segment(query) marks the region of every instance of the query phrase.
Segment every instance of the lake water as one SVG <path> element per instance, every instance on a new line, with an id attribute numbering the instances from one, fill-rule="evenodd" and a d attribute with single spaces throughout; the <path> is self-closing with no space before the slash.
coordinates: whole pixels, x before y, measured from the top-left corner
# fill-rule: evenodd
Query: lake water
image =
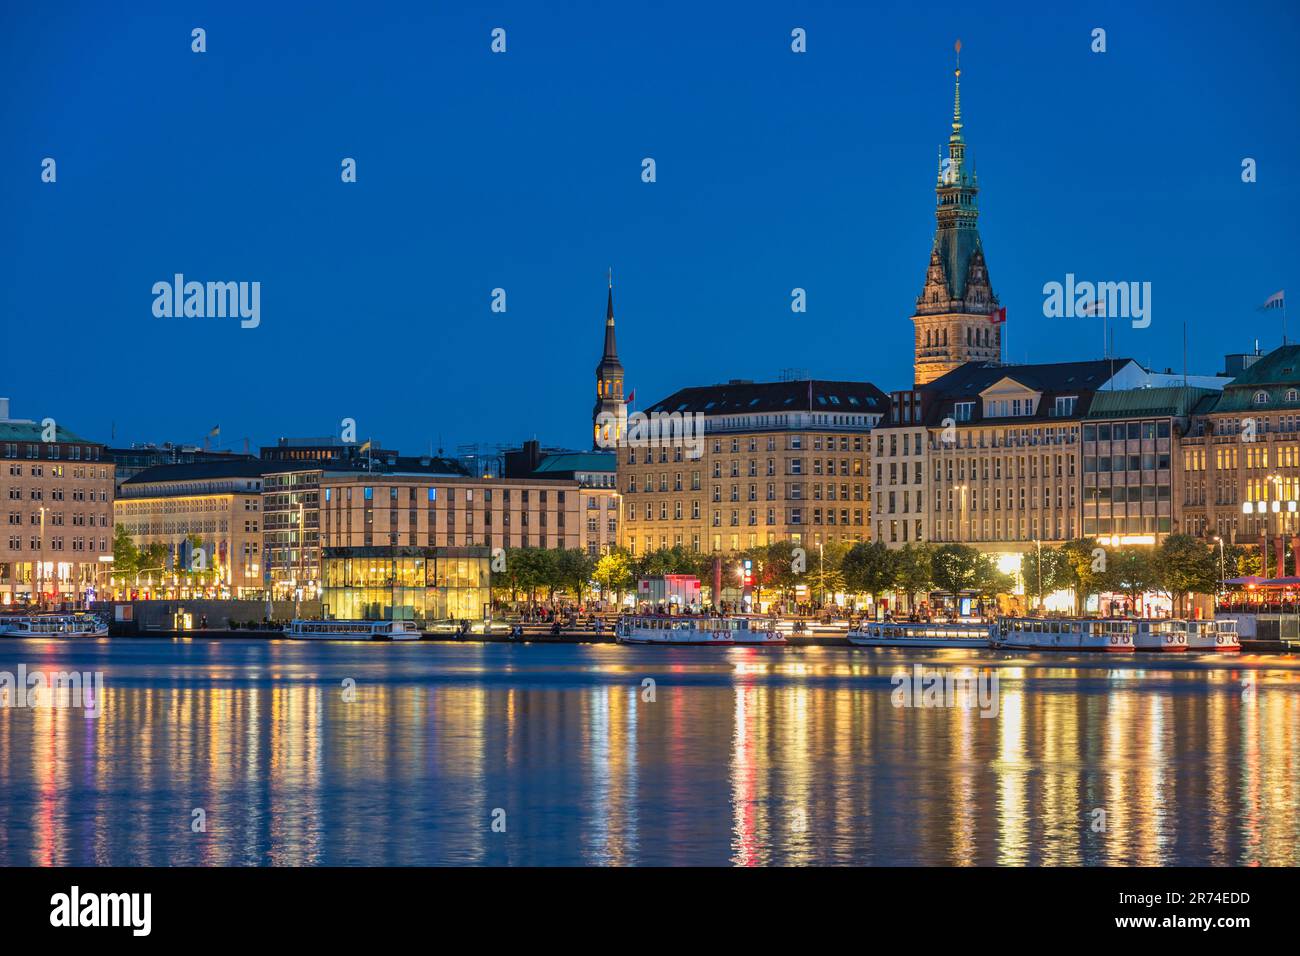
<path id="1" fill-rule="evenodd" d="M 1241 655 L 1238 659 L 1022 655 L 974 651 L 872 650 L 831 647 L 745 649 L 624 647 L 615 645 L 325 644 L 254 640 L 25 641 L 0 639 L 0 672 L 77 670 L 104 674 L 99 717 L 69 707 L 0 707 L 0 864 L 230 865 L 583 864 L 1295 865 L 1300 862 L 1300 662 L 1293 657 Z M 897 707 L 894 677 L 920 663 L 950 675 L 972 666 L 997 675 L 994 715 L 975 707 Z"/>

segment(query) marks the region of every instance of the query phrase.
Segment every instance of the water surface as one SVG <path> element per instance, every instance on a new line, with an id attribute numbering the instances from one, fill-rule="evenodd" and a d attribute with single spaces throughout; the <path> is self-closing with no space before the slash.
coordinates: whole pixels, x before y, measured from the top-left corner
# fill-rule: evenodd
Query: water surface
<path id="1" fill-rule="evenodd" d="M 662 648 L 607 645 L 327 644 L 256 640 L 0 641 L 0 670 L 103 671 L 102 715 L 90 720 L 71 708 L 0 708 L 0 865 L 618 864 L 1294 865 L 1300 861 L 1300 663 L 1295 658 L 1243 655 L 1238 659 L 1021 655 L 999 652 L 828 648 Z M 996 717 L 963 707 L 895 708 L 891 676 L 918 663 L 952 672 L 968 666 L 992 668 L 998 677 Z M 193 832 L 194 809 L 202 809 L 207 830 Z"/>

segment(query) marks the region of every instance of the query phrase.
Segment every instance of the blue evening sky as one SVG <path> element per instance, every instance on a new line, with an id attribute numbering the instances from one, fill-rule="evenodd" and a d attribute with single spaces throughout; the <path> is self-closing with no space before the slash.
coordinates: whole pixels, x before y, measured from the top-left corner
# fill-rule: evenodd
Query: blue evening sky
<path id="1" fill-rule="evenodd" d="M 736 378 L 776 379 L 784 367 L 898 389 L 911 385 L 911 315 L 931 249 L 937 152 L 950 130 L 954 38 L 962 38 L 964 131 L 980 178 L 981 231 L 994 289 L 1008 309 L 1011 359 L 1043 362 L 1101 356 L 1100 320 L 1042 318 L 1043 283 L 1065 278 L 1151 281 L 1153 323 L 1143 331 L 1118 323 L 1118 351 L 1155 366 L 1181 368 L 1184 323 L 1192 372 L 1220 370 L 1224 353 L 1280 342 L 1280 317 L 1254 308 L 1281 287 L 1299 300 L 1296 164 L 1300 149 L 1296 2 L 1166 3 L 899 3 L 72 3 L 5 0 L 0 17 L 0 388 L 19 417 L 55 419 L 92 439 L 197 441 L 218 423 L 225 447 L 336 432 L 341 419 L 403 451 L 530 438 L 586 448 L 604 315 L 606 267 L 614 265 L 620 355 L 641 408 L 679 387 Z M 154 318 L 151 286 L 180 272 L 191 280 L 261 281 L 261 327 L 242 330 L 235 319 Z M 791 28 L 807 29 L 808 53 L 790 52 Z M 340 182 L 342 158 L 357 159 L 358 183 Z M 208 52 L 192 54 L 190 30 L 206 28 Z M 808 312 L 790 312 L 792 288 L 807 289 Z M 1258 161 L 1258 183 L 1241 182 L 1242 158 Z M 1090 52 L 1092 28 L 1106 28 L 1107 53 Z M 507 53 L 490 52 L 492 28 L 507 30 Z M 43 158 L 57 160 L 57 183 L 40 182 Z M 642 158 L 656 159 L 658 182 L 641 182 Z M 495 287 L 507 290 L 507 313 L 489 310 Z"/>

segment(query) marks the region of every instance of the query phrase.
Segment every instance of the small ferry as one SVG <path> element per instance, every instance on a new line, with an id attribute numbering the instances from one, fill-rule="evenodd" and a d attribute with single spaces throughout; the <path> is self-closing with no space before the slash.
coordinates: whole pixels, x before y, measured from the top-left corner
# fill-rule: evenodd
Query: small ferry
<path id="1" fill-rule="evenodd" d="M 108 635 L 108 627 L 102 620 L 94 615 L 82 613 L 78 614 L 40 614 L 25 616 L 9 616 L 0 618 L 0 636 L 20 638 L 27 637 L 103 637 Z"/>
<path id="2" fill-rule="evenodd" d="M 303 640 L 419 640 L 422 634 L 413 621 L 405 620 L 377 620 L 373 621 L 355 620 L 294 620 L 285 632 L 287 638 Z"/>
<path id="3" fill-rule="evenodd" d="M 1230 619 L 1218 619 L 1216 620 L 1193 620 L 1177 622 L 1185 629 L 1188 648 L 1193 651 L 1229 653 L 1241 651 L 1237 630 L 1237 621 Z"/>
<path id="4" fill-rule="evenodd" d="M 1178 620 L 1149 620 L 1144 619 L 1135 621 L 1136 629 L 1134 637 L 1135 650 L 1153 652 L 1186 652 L 1189 648 L 1186 626 L 1189 622 Z"/>
<path id="5" fill-rule="evenodd" d="M 615 634 L 617 642 L 626 644 L 689 645 L 777 645 L 786 643 L 785 635 L 777 631 L 773 620 L 755 617 L 711 617 L 703 615 L 623 615 L 618 621 Z"/>
<path id="6" fill-rule="evenodd" d="M 994 647 L 1023 650 L 1078 650 L 1116 652 L 1134 652 L 1138 621 L 1133 620 L 1014 618 L 1001 618 L 995 628 Z"/>
<path id="7" fill-rule="evenodd" d="M 992 625 L 977 622 L 933 623 L 864 621 L 859 627 L 848 632 L 847 638 L 850 643 L 857 646 L 883 647 L 988 648 L 992 646 Z"/>

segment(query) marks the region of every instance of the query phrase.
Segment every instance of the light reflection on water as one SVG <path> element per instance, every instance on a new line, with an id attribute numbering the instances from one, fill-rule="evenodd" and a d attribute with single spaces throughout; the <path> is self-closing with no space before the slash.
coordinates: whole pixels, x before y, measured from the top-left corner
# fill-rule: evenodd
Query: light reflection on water
<path id="1" fill-rule="evenodd" d="M 1300 859 L 1300 821 L 1294 784 L 1300 776 L 1300 660 L 1278 657 L 1109 659 L 954 651 L 868 651 L 844 648 L 676 649 L 593 646 L 311 644 L 237 640 L 117 641 L 0 641 L 0 669 L 104 671 L 104 713 L 90 721 L 75 709 L 0 709 L 0 864 L 125 864 L 603 864 L 1295 865 Z M 919 660 L 936 667 L 989 666 L 999 674 L 998 715 L 985 719 L 974 709 L 893 708 L 891 675 Z M 206 833 L 191 832 L 192 809 L 206 811 Z M 1242 695 L 1242 675 L 1255 673 L 1255 695 Z M 356 681 L 356 701 L 344 701 L 344 679 Z M 505 811 L 506 833 L 492 832 L 497 809 Z M 646 677 L 655 680 L 653 703 L 642 698 Z M 1093 831 L 1096 810 L 1105 811 L 1105 831 Z"/>

